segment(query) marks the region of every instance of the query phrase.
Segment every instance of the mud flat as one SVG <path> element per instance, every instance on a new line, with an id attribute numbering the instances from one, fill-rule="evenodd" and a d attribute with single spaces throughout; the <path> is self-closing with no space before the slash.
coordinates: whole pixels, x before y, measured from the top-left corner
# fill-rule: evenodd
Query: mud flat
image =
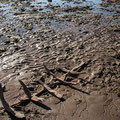
<path id="1" fill-rule="evenodd" d="M 118 1 L 112 0 L 103 1 L 99 0 L 95 2 L 91 0 L 84 1 L 80 0 L 76 1 L 66 1 L 56 0 L 51 2 L 39 0 L 33 1 L 32 0 L 26 1 L 21 1 L 18 0 L 14 1 L 0 1 L 0 81 L 5 99 L 9 106 L 13 110 L 23 117 L 22 119 L 31 120 L 104 120 L 120 120 L 120 4 Z M 0 120 L 18 120 L 18 116 L 16 114 L 12 114 L 3 108 L 2 102 L 0 102 Z"/>

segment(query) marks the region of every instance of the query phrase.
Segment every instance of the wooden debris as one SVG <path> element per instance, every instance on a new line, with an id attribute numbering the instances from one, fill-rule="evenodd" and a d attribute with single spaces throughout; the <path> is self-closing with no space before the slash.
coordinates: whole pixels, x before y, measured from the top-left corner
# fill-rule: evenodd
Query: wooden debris
<path id="1" fill-rule="evenodd" d="M 64 75 L 64 81 L 66 81 L 68 75 L 79 75 L 79 72 L 75 72 L 81 69 L 86 63 L 82 61 L 79 65 L 75 66 L 73 69 L 69 70 L 68 71 L 65 67 L 64 69 L 60 64 L 57 66 L 61 68 L 58 68 L 65 72 L 67 73 Z"/>
<path id="2" fill-rule="evenodd" d="M 34 95 L 31 95 L 30 91 L 28 89 L 24 83 L 20 80 L 19 81 L 21 85 L 22 85 L 23 89 L 29 100 L 31 100 L 35 102 L 39 102 L 43 100 L 43 98 L 40 98 Z M 27 99 L 26 97 L 25 99 Z"/>
<path id="3" fill-rule="evenodd" d="M 71 72 L 80 70 L 83 65 L 85 65 L 85 62 L 82 61 L 79 65 L 75 66 L 71 71 Z"/>
<path id="4" fill-rule="evenodd" d="M 32 100 L 36 102 L 39 102 L 44 100 L 44 98 L 37 97 L 37 95 L 38 95 L 44 91 L 44 89 L 43 89 L 39 91 L 38 92 L 33 94 L 32 97 L 33 98 L 23 97 L 16 101 L 12 104 L 9 106 L 13 107 L 19 105 L 24 102 L 30 100 Z"/>
<path id="5" fill-rule="evenodd" d="M 77 82 L 78 83 L 74 82 L 70 82 L 64 81 L 64 79 L 59 78 L 54 75 L 46 66 L 46 65 L 43 64 L 45 69 L 46 70 L 48 74 L 50 74 L 58 81 L 63 84 L 68 85 L 75 85 L 79 83 Z"/>
<path id="6" fill-rule="evenodd" d="M 28 98 L 31 98 L 32 97 L 31 94 L 29 90 L 24 83 L 20 80 L 19 81 L 22 86 L 24 91 Z"/>
<path id="7" fill-rule="evenodd" d="M 9 106 L 13 107 L 17 106 L 25 102 L 26 101 L 30 100 L 29 99 L 28 97 L 23 97 L 17 100 L 12 104 Z"/>
<path id="8" fill-rule="evenodd" d="M 35 102 L 40 102 L 41 100 L 41 103 L 44 99 L 45 98 L 41 98 L 36 96 L 32 96 L 31 100 Z"/>
<path id="9" fill-rule="evenodd" d="M 79 73 L 80 72 L 72 71 L 71 71 L 63 67 L 62 65 L 58 64 L 57 67 L 58 69 L 62 70 L 62 71 L 67 73 L 70 72 L 70 74 L 74 75 L 78 75 Z"/>
<path id="10" fill-rule="evenodd" d="M 52 89 L 46 84 L 41 81 L 39 81 L 44 88 L 50 93 L 57 97 L 57 98 L 62 99 L 63 96 L 56 91 Z"/>
<path id="11" fill-rule="evenodd" d="M 46 70 L 48 74 L 52 75 L 54 79 L 55 80 L 53 84 L 50 84 L 48 85 L 42 81 L 38 81 L 43 87 L 43 89 L 32 95 L 31 94 L 29 90 L 26 85 L 25 85 L 23 81 L 19 80 L 20 83 L 23 88 L 24 92 L 26 95 L 26 97 L 22 97 L 22 98 L 18 100 L 14 103 L 12 105 L 8 105 L 4 98 L 3 94 L 3 90 L 1 84 L 0 85 L 0 98 L 2 102 L 3 106 L 5 109 L 6 110 L 13 115 L 18 118 L 25 118 L 24 114 L 22 114 L 13 110 L 14 109 L 10 107 L 13 107 L 17 105 L 20 105 L 21 103 L 27 101 L 40 102 L 44 101 L 42 100 L 44 99 L 37 96 L 44 91 L 45 90 L 46 90 L 50 93 L 57 97 L 57 98 L 62 99 L 63 97 L 64 96 L 60 94 L 55 90 L 51 89 L 51 87 L 49 87 L 50 85 L 62 83 L 62 84 L 67 85 L 73 87 L 72 85 L 75 85 L 79 83 L 80 82 L 67 82 L 67 79 L 68 75 L 79 75 L 79 72 L 78 72 L 86 63 L 84 62 L 80 62 L 82 63 L 78 65 L 73 68 L 74 69 L 68 70 L 60 65 L 59 63 L 58 68 L 65 72 L 67 74 L 64 74 L 63 78 L 60 78 L 53 74 L 46 66 L 46 65 L 43 64 L 45 69 Z M 93 73 L 89 79 L 90 81 L 94 76 L 94 75 Z"/>
<path id="12" fill-rule="evenodd" d="M 20 113 L 16 111 L 12 108 L 11 108 L 7 102 L 6 102 L 4 97 L 1 83 L 0 84 L 0 97 L 2 104 L 6 111 L 7 111 L 17 118 L 25 118 L 24 114 Z"/>
<path id="13" fill-rule="evenodd" d="M 33 96 L 37 96 L 42 93 L 44 92 L 44 88 L 40 90 L 32 95 Z"/>
<path id="14" fill-rule="evenodd" d="M 64 77 L 64 81 L 65 81 L 68 75 L 79 75 L 79 72 L 75 72 L 79 70 L 80 70 L 83 65 L 85 65 L 85 62 L 82 61 L 81 64 L 80 64 L 76 66 L 72 69 L 70 70 L 65 69 L 67 68 L 62 67 L 62 65 L 58 64 L 58 68 L 67 73 L 65 75 Z"/>

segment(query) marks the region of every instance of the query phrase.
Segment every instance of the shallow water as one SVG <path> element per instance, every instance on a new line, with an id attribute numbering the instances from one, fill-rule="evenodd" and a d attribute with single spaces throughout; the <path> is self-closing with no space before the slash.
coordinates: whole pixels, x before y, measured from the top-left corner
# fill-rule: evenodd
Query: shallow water
<path id="1" fill-rule="evenodd" d="M 64 30 L 64 24 L 60 24 L 60 21 L 55 21 L 56 18 L 53 20 L 49 19 L 49 17 L 47 19 L 47 16 L 44 20 L 44 12 L 53 13 L 52 16 L 53 17 L 57 17 L 56 16 L 60 17 L 66 15 L 74 15 L 78 12 L 81 17 L 83 14 L 100 13 L 104 15 L 119 15 L 120 13 L 120 2 L 118 3 L 113 3 L 105 2 L 101 0 L 21 0 L 7 0 L 9 1 L 3 0 L 3 1 L 1 0 L 0 3 L 0 25 L 1 29 L 0 34 L 3 34 L 2 30 L 6 25 L 6 29 L 9 29 L 7 28 L 11 27 L 11 29 L 16 29 L 12 31 L 6 30 L 12 34 L 22 34 L 26 32 L 27 30 L 27 29 L 22 21 L 18 20 L 17 19 L 18 16 L 16 15 L 27 14 L 28 12 L 28 15 L 35 13 L 35 14 L 40 13 L 42 12 L 44 21 L 48 22 L 50 21 L 52 25 L 56 27 L 57 28 L 63 28 Z M 29 23 L 31 27 L 30 29 L 34 30 L 33 31 L 39 28 L 33 20 L 32 23 Z M 7 40 L 6 35 L 2 35 L 4 36 L 0 37 L 0 41 L 4 41 L 6 38 Z M 41 21 L 42 18 L 41 18 L 37 20 L 40 21 Z M 48 15 L 50 14 L 45 14 L 46 15 L 50 16 Z M 24 22 L 27 23 L 27 22 L 28 21 Z M 119 12 L 116 11 L 118 10 Z M 65 11 L 64 9 L 65 7 Z M 28 22 L 30 22 L 29 20 Z"/>
<path id="2" fill-rule="evenodd" d="M 46 11 L 52 12 L 52 10 L 48 7 L 47 7 L 48 5 L 53 6 L 58 6 L 64 8 L 62 7 L 70 6 L 74 7 L 75 6 L 87 6 L 91 8 L 91 12 L 95 13 L 110 14 L 120 14 L 119 12 L 116 12 L 116 10 L 120 11 L 120 6 L 119 2 L 118 4 L 108 3 L 110 2 L 105 2 L 101 0 L 43 0 L 45 1 L 41 0 L 36 0 L 22 1 L 16 0 L 18 1 L 0 1 L 0 15 L 4 15 L 9 18 L 13 16 L 14 11 L 18 11 L 23 8 L 24 8 L 24 13 L 26 13 L 32 8 L 34 8 L 38 10 L 38 12 L 48 12 Z M 51 2 L 48 2 L 49 1 Z"/>

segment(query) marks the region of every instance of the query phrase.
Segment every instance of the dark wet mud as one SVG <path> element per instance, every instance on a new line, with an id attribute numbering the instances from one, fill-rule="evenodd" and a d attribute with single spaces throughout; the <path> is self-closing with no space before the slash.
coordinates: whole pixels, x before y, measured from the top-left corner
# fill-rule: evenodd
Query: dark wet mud
<path id="1" fill-rule="evenodd" d="M 40 104 L 31 101 L 30 99 L 21 104 L 16 105 L 12 108 L 16 111 L 24 114 L 26 120 L 98 120 L 120 120 L 120 2 L 117 0 L 66 0 L 53 0 L 46 1 L 38 0 L 32 1 L 34 0 L 17 0 L 13 1 L 11 0 L 5 1 L 0 0 L 0 83 L 2 84 L 4 96 L 9 105 L 11 105 L 22 98 L 24 98 L 26 95 L 19 81 L 22 80 L 29 90 L 32 95 L 38 91 L 42 91 L 44 87 L 42 83 L 43 83 L 64 97 L 59 99 L 48 90 L 42 92 L 37 96 L 44 99 Z M 4 109 L 2 104 L 0 101 L 0 120 L 18 120 Z M 82 62 L 86 63 L 76 71 L 71 70 L 82 63 Z M 44 64 L 50 69 L 50 73 L 45 69 Z M 78 84 L 75 85 L 68 85 L 73 82 Z M 62 71 L 59 64 L 63 67 Z M 61 83 L 58 79 L 63 80 Z M 44 76 L 44 80 L 40 79 Z M 72 71 L 75 74 L 71 74 Z"/>

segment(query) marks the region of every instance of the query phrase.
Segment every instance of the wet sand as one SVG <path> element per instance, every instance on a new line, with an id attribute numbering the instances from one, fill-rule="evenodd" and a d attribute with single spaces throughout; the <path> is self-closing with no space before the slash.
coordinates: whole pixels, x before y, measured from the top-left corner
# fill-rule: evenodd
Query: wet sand
<path id="1" fill-rule="evenodd" d="M 32 94 L 36 93 L 38 91 L 43 89 L 43 87 L 39 82 L 42 75 L 45 79 L 44 82 L 54 90 L 63 95 L 64 100 L 58 99 L 47 91 L 44 91 L 39 97 L 45 98 L 41 105 L 30 101 L 14 106 L 15 110 L 25 114 L 26 120 L 97 120 L 120 120 L 120 23 L 119 2 L 116 3 L 115 1 L 94 3 L 100 5 L 104 5 L 104 7 L 99 9 L 93 8 L 87 3 L 87 5 L 81 5 L 83 1 L 77 1 L 71 2 L 61 1 L 57 5 L 55 1 L 48 3 L 47 1 L 40 3 L 42 1 L 36 2 L 21 1 L 17 0 L 17 4 L 11 1 L 3 1 L 0 3 L 10 6 L 5 8 L 5 10 L 2 9 L 0 20 L 0 81 L 4 88 L 4 95 L 6 100 L 10 105 L 19 99 L 23 98 L 25 94 L 22 87 L 19 82 L 20 79 L 24 82 Z M 68 75 L 66 82 L 78 82 L 78 84 L 70 86 L 62 84 L 52 85 L 55 81 L 52 75 L 48 74 L 43 65 L 44 64 L 50 69 L 53 74 L 60 78 L 64 77 L 65 72 L 59 70 L 58 62 L 66 69 L 70 70 L 81 63 L 83 60 L 86 64 L 82 68 L 78 70 L 79 74 L 75 76 Z M 0 120 L 9 120 L 18 119 L 4 111 L 0 101 Z M 37 7 L 38 2 L 41 6 Z M 63 6 L 68 4 L 72 6 Z M 74 5 L 76 2 L 77 6 Z"/>

